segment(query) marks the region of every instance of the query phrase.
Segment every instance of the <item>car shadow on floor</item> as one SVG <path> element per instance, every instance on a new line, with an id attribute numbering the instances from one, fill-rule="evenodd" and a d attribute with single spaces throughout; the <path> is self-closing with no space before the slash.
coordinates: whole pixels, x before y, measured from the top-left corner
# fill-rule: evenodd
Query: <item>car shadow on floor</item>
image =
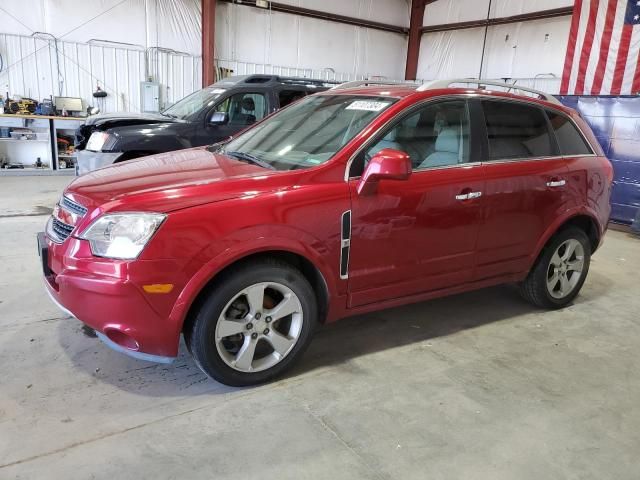
<path id="1" fill-rule="evenodd" d="M 285 381 L 301 380 L 316 370 L 347 363 L 353 358 L 421 342 L 500 321 L 517 321 L 518 317 L 530 314 L 545 315 L 545 311 L 538 309 L 521 299 L 515 287 L 510 285 L 504 285 L 343 319 L 320 328 L 313 339 L 308 350 L 296 367 L 284 377 Z M 221 394 L 245 389 L 230 388 L 209 379 L 199 370 L 181 342 L 179 357 L 171 364 L 165 365 L 138 361 L 109 349 L 98 340 L 84 335 L 81 322 L 61 322 L 60 342 L 76 368 L 97 380 L 111 384 L 119 389 L 139 395 L 161 397 Z M 576 304 L 600 297 L 610 288 L 610 279 L 592 271 L 583 295 L 577 297 Z M 75 340 L 70 343 L 69 338 L 72 332 Z"/>

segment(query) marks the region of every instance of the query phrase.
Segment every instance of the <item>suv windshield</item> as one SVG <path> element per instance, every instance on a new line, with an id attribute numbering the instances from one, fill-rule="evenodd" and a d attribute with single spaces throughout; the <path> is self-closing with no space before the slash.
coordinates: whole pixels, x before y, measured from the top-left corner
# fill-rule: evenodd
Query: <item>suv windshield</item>
<path id="1" fill-rule="evenodd" d="M 231 141 L 224 146 L 223 153 L 243 160 L 254 159 L 254 162 L 278 170 L 288 170 L 313 167 L 328 160 L 377 116 L 398 99 L 375 96 L 319 95 L 306 98 L 284 109 Z"/>
<path id="2" fill-rule="evenodd" d="M 216 99 L 226 90 L 220 88 L 208 87 L 195 92 L 182 99 L 167 109 L 162 112 L 161 114 L 175 118 L 185 119 L 202 110 L 203 108 L 212 106 Z"/>

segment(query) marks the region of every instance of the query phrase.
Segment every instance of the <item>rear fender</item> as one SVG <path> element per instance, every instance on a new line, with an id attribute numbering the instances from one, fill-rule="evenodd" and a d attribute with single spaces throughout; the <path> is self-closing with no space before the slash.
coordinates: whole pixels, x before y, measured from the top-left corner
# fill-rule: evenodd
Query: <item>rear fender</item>
<path id="1" fill-rule="evenodd" d="M 580 216 L 588 216 L 597 225 L 600 242 L 604 233 L 604 227 L 598 220 L 596 212 L 590 208 L 584 206 L 582 207 L 576 207 L 568 210 L 562 215 L 557 218 L 546 230 L 536 245 L 534 252 L 530 257 L 527 272 L 531 269 L 545 246 L 548 242 L 559 230 L 563 225 L 573 218 Z"/>

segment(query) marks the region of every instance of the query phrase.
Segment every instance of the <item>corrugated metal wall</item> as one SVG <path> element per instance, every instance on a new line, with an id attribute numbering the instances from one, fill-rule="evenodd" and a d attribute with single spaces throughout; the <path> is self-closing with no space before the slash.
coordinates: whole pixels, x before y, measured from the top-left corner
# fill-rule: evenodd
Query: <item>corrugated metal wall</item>
<path id="1" fill-rule="evenodd" d="M 0 34 L 0 53 L 3 65 L 0 74 L 0 94 L 20 95 L 33 98 L 39 101 L 51 95 L 83 98 L 86 105 L 98 105 L 103 112 L 126 111 L 136 112 L 140 110 L 140 82 L 147 80 L 149 76 L 161 85 L 162 103 L 169 105 L 201 87 L 201 57 L 161 48 L 148 48 L 101 42 L 81 43 L 55 41 L 44 36 L 31 37 L 5 34 Z M 98 85 L 109 94 L 104 100 L 97 100 L 91 96 Z"/>
<path id="2" fill-rule="evenodd" d="M 612 207 L 611 220 L 627 224 L 632 223 L 640 206 L 640 97 L 599 97 L 563 96 L 559 97 L 563 104 L 578 110 L 591 127 L 605 153 L 612 163 L 614 170 L 614 182 L 611 201 Z"/>

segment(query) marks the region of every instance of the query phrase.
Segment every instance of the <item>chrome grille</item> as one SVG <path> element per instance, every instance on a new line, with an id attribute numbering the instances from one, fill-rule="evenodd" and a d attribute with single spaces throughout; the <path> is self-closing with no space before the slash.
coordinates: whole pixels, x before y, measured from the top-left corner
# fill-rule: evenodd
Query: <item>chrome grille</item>
<path id="1" fill-rule="evenodd" d="M 87 208 L 73 201 L 67 197 L 63 196 L 60 202 L 60 206 L 65 209 L 80 216 L 84 216 L 87 212 Z"/>
<path id="2" fill-rule="evenodd" d="M 55 218 L 52 218 L 52 229 L 60 241 L 64 241 L 70 235 L 74 228 L 74 227 L 66 224 L 62 222 Z"/>
<path id="3" fill-rule="evenodd" d="M 87 213 L 87 208 L 81 205 L 65 196 L 62 196 L 47 224 L 46 229 L 47 236 L 55 243 L 62 243 L 69 237 L 74 230 L 79 219 Z"/>

